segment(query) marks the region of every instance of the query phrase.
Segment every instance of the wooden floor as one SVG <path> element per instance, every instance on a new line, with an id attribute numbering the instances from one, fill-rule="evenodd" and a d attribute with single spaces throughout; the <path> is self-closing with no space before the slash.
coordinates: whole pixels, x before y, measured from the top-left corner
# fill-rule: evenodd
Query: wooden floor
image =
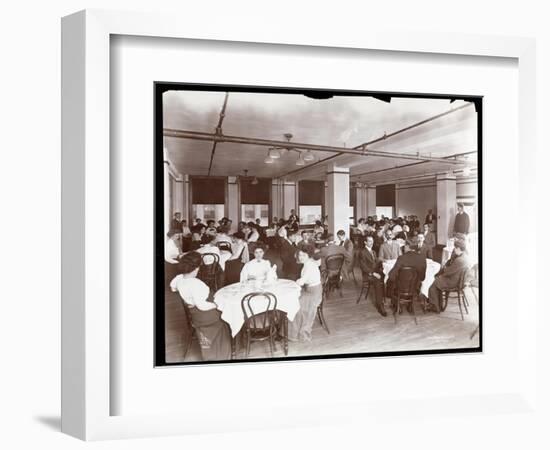
<path id="1" fill-rule="evenodd" d="M 382 317 L 376 310 L 374 304 L 374 292 L 370 292 L 368 301 L 363 298 L 359 304 L 355 304 L 361 288 L 355 286 L 354 281 L 345 281 L 343 285 L 342 298 L 337 291 L 331 294 L 325 303 L 324 311 L 330 330 L 330 335 L 322 328 L 316 318 L 312 333 L 313 340 L 309 343 L 301 343 L 289 342 L 289 356 L 332 355 L 336 354 L 446 349 L 455 348 L 477 348 L 479 344 L 479 332 L 470 340 L 471 333 L 478 327 L 479 307 L 470 288 L 465 291 L 470 305 L 469 312 L 462 322 L 456 301 L 450 301 L 446 310 L 440 314 L 430 313 L 423 314 L 418 305 L 417 312 L 418 326 L 412 316 L 406 311 L 397 316 L 397 325 L 388 307 L 388 317 Z M 166 361 L 170 363 L 183 362 L 184 340 L 188 334 L 185 328 L 185 317 L 183 309 L 177 297 L 172 295 L 167 295 L 165 304 L 166 318 Z M 261 358 L 270 357 L 268 342 L 256 342 L 251 345 L 250 358 Z M 200 361 L 200 351 L 198 344 L 194 342 L 185 361 Z M 278 342 L 274 358 L 284 357 L 282 345 Z M 241 359 L 245 356 L 242 351 L 237 354 L 237 359 Z M 361 274 L 357 271 L 356 276 L 360 284 Z"/>

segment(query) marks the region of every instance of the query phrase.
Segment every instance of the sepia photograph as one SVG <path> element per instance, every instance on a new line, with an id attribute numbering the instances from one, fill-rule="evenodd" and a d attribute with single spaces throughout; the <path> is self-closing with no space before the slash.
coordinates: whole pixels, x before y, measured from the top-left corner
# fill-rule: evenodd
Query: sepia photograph
<path id="1" fill-rule="evenodd" d="M 155 365 L 170 365 L 475 352 L 482 351 L 481 305 L 482 97 L 420 93 L 406 93 L 164 83 L 155 83 Z"/>

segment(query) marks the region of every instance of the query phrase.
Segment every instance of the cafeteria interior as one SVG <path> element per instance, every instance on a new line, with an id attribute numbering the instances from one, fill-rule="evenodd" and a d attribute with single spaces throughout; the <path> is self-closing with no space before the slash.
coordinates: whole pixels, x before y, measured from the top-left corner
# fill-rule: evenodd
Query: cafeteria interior
<path id="1" fill-rule="evenodd" d="M 164 308 L 165 362 L 178 363 L 314 356 L 453 350 L 479 350 L 480 346 L 478 139 L 478 114 L 474 102 L 436 98 L 389 98 L 335 96 L 324 100 L 305 95 L 172 90 L 163 93 L 164 137 Z"/>

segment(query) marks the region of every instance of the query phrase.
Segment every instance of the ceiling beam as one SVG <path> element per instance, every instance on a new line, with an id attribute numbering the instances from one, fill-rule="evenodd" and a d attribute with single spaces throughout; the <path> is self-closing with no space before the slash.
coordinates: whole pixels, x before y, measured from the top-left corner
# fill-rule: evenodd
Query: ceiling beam
<path id="1" fill-rule="evenodd" d="M 227 93 L 226 91 L 224 100 L 221 111 L 220 112 L 218 124 L 215 130 L 215 132 L 221 134 L 222 132 L 222 123 L 225 116 L 225 112 L 227 104 L 228 98 L 228 91 Z M 210 176 L 214 157 L 217 145 L 217 141 L 214 141 L 213 144 L 210 159 L 208 171 L 208 176 Z"/>
<path id="2" fill-rule="evenodd" d="M 414 154 L 387 152 L 367 149 L 366 144 L 359 148 L 351 148 L 281 141 L 266 139 L 224 135 L 220 130 L 215 133 L 210 133 L 186 130 L 171 129 L 165 128 L 163 131 L 164 136 L 167 137 L 218 142 L 238 143 L 259 146 L 277 147 L 281 148 L 294 149 L 328 152 L 342 154 L 351 154 L 359 156 L 372 156 L 421 161 L 425 161 L 438 162 L 448 164 L 464 164 L 464 161 L 433 157 L 422 156 L 418 153 Z"/>

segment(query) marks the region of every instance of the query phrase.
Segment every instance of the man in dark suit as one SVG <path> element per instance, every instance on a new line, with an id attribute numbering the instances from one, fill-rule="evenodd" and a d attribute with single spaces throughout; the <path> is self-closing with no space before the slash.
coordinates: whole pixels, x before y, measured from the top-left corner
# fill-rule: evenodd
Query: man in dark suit
<path id="1" fill-rule="evenodd" d="M 453 229 L 454 233 L 461 233 L 467 235 L 469 232 L 470 224 L 470 220 L 468 214 L 464 210 L 464 206 L 462 203 L 458 203 L 457 208 L 458 206 L 458 212 L 456 216 L 455 215 L 455 220 Z"/>
<path id="2" fill-rule="evenodd" d="M 327 245 L 321 248 L 319 255 L 321 259 L 321 271 L 326 270 L 326 261 L 327 257 L 334 255 L 338 255 L 340 254 L 346 256 L 346 252 L 344 247 L 339 245 L 335 242 L 333 234 L 327 234 Z"/>
<path id="3" fill-rule="evenodd" d="M 416 236 L 418 244 L 417 247 L 417 252 L 421 255 L 426 259 L 433 259 L 433 256 L 432 247 L 428 246 L 425 242 L 425 237 L 423 233 L 420 233 Z"/>
<path id="4" fill-rule="evenodd" d="M 440 310 L 441 295 L 443 290 L 455 288 L 457 285 L 463 272 L 469 268 L 469 262 L 465 254 L 466 244 L 463 240 L 456 239 L 454 243 L 454 249 L 450 258 L 442 269 L 436 274 L 435 279 L 430 287 L 428 292 L 430 307 L 438 313 Z"/>
<path id="5" fill-rule="evenodd" d="M 426 262 L 426 258 L 421 255 L 417 252 L 418 248 L 418 240 L 414 238 L 405 243 L 405 253 L 397 258 L 396 262 L 388 275 L 388 289 L 394 289 L 397 287 L 397 283 L 399 272 L 402 267 L 413 267 L 416 271 L 418 275 L 417 291 L 420 289 L 421 282 L 425 279 L 427 263 Z"/>
<path id="6" fill-rule="evenodd" d="M 375 291 L 375 305 L 379 313 L 383 316 L 387 315 L 383 302 L 384 280 L 385 277 L 383 271 L 382 264 L 373 249 L 373 245 L 374 241 L 372 236 L 367 236 L 365 240 L 365 247 L 361 249 L 358 256 L 359 260 L 359 265 L 362 272 L 363 280 L 368 279 L 371 286 L 373 286 Z"/>

